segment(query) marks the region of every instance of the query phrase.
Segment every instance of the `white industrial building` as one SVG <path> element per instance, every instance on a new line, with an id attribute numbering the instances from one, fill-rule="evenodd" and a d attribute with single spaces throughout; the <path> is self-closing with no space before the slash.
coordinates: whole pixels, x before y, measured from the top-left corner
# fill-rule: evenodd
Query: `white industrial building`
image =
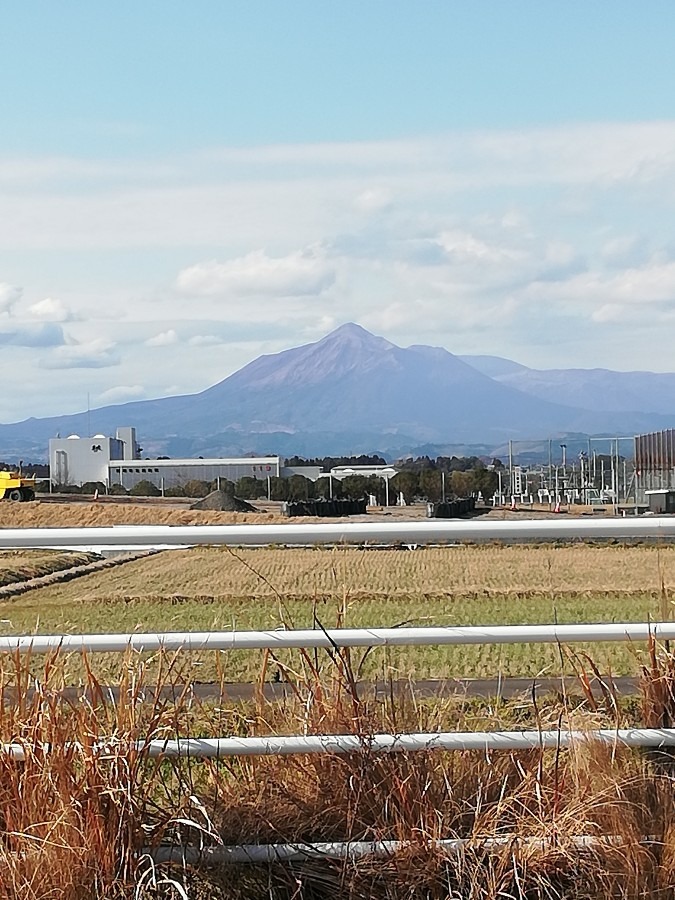
<path id="1" fill-rule="evenodd" d="M 141 481 L 149 481 L 161 490 L 183 486 L 189 481 L 196 480 L 212 482 L 219 478 L 235 482 L 244 477 L 252 477 L 264 481 L 269 477 L 289 478 L 294 475 L 300 475 L 312 481 L 322 478 L 341 480 L 351 475 L 379 476 L 387 482 L 399 471 L 391 466 L 370 465 L 336 466 L 329 472 L 323 472 L 319 466 L 302 466 L 286 467 L 279 456 L 229 458 L 140 459 L 135 427 L 120 427 L 113 438 L 98 433 L 92 437 L 71 436 L 51 439 L 49 443 L 49 458 L 51 482 L 54 487 L 81 486 L 86 483 L 101 483 L 108 489 L 116 483 L 129 490 Z"/>
<path id="2" fill-rule="evenodd" d="M 77 435 L 49 440 L 50 477 L 53 486 L 80 486 L 86 482 L 100 482 L 108 488 L 118 483 L 128 490 L 141 481 L 149 481 L 161 489 L 181 487 L 191 480 L 213 481 L 220 477 L 235 482 L 244 476 L 265 480 L 269 477 L 284 477 L 294 473 L 303 474 L 300 468 L 284 470 L 279 456 L 205 459 L 140 459 L 134 427 L 118 428 L 114 439 L 100 434 L 85 438 Z"/>

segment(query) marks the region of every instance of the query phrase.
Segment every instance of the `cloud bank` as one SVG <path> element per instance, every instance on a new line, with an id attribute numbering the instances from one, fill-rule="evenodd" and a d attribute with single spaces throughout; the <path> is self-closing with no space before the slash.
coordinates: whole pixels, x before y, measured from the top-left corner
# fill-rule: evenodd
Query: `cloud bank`
<path id="1" fill-rule="evenodd" d="M 0 268 L 0 373 L 30 380 L 41 403 L 29 411 L 42 415 L 69 399 L 75 405 L 77 371 L 85 368 L 92 392 L 105 397 L 143 385 L 145 396 L 160 395 L 171 380 L 182 393 L 203 389 L 258 355 L 317 338 L 344 321 L 354 320 L 400 344 L 433 343 L 458 353 L 492 353 L 542 367 L 675 368 L 663 332 L 675 319 L 675 122 L 605 123 L 522 130 L 470 131 L 422 139 L 210 149 L 152 160 L 0 159 L 0 248 L 13 267 Z"/>

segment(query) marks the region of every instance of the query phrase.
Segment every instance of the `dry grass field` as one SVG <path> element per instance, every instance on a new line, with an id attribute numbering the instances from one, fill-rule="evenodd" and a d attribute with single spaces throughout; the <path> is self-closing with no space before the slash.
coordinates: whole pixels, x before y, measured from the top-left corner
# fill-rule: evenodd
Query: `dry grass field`
<path id="1" fill-rule="evenodd" d="M 278 659 L 260 653 L 32 658 L 0 658 L 0 744 L 20 742 L 27 752 L 21 764 L 0 751 L 0 899 L 5 900 L 245 900 L 360 900 L 371 897 L 387 900 L 573 900 L 671 900 L 675 894 L 675 770 L 672 753 L 601 746 L 583 739 L 566 750 L 374 754 L 368 737 L 376 733 L 557 728 L 669 727 L 675 720 L 675 657 L 664 648 L 609 644 L 575 649 L 542 646 L 383 648 L 371 652 L 289 653 Z M 267 628 L 321 625 L 474 624 L 643 620 L 670 617 L 675 577 L 675 546 L 559 545 L 504 546 L 495 544 L 410 550 L 201 548 L 164 552 L 0 601 L 0 634 Z M 354 689 L 355 680 L 572 673 L 594 666 L 608 673 L 641 673 L 640 697 L 619 701 L 608 692 L 553 696 L 537 702 L 430 698 Z M 382 859 L 207 867 L 200 862 L 154 865 L 146 849 L 211 847 L 241 843 L 400 840 L 406 847 Z M 151 760 L 133 742 L 155 738 L 339 733 L 360 734 L 363 749 L 348 755 Z M 7 510 L 7 526 L 247 520 L 246 516 L 127 506 L 39 504 Z M 267 702 L 259 692 L 247 703 L 196 699 L 188 687 L 196 681 L 255 681 L 281 673 L 291 688 L 283 702 Z M 81 555 L 21 552 L 0 555 L 0 578 L 20 580 L 43 570 L 83 562 Z M 468 841 L 459 851 L 444 855 L 433 842 L 449 837 Z M 108 683 L 120 689 L 114 703 L 106 689 Z"/>
<path id="2" fill-rule="evenodd" d="M 216 525 L 289 521 L 279 516 L 276 511 L 259 513 L 239 513 L 191 510 L 182 504 L 178 509 L 174 504 L 161 502 L 141 504 L 130 503 L 94 502 L 57 503 L 38 500 L 29 504 L 5 503 L 0 506 L 0 526 L 7 528 L 44 527 L 88 527 L 135 524 L 180 525 Z"/>

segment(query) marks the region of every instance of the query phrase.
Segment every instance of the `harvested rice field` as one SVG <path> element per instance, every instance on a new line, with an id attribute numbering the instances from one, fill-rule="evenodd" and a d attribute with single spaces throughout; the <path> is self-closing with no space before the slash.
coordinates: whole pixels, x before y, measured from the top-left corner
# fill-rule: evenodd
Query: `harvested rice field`
<path id="1" fill-rule="evenodd" d="M 404 550 L 266 548 L 258 549 L 202 548 L 165 552 L 63 583 L 37 589 L 0 604 L 0 634 L 255 629 L 286 627 L 393 626 L 404 624 L 458 625 L 644 621 L 670 617 L 675 576 L 675 548 L 667 545 L 626 546 L 569 544 L 532 546 L 472 545 Z M 494 646 L 379 648 L 368 653 L 361 670 L 363 677 L 436 678 L 558 675 L 573 665 L 555 645 L 498 645 Z M 189 660 L 201 680 L 253 681 L 260 675 L 263 653 L 236 652 L 225 654 L 197 654 Z M 574 645 L 575 653 L 591 652 L 599 669 L 619 675 L 639 672 L 643 648 L 639 645 L 601 644 L 594 646 Z M 107 667 L 116 665 L 114 659 L 99 661 Z M 292 653 L 281 660 L 292 667 Z"/>

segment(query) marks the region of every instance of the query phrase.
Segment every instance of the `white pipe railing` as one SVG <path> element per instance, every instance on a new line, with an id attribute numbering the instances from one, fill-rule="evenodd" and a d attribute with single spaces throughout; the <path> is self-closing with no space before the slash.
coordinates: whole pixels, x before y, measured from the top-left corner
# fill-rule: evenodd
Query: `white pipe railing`
<path id="1" fill-rule="evenodd" d="M 259 737 L 182 738 L 133 741 L 129 743 L 100 741 L 92 748 L 94 753 L 103 758 L 132 750 L 154 759 L 161 758 L 219 759 L 234 756 L 289 756 L 315 754 L 342 756 L 351 753 L 411 753 L 420 751 L 441 750 L 459 751 L 476 750 L 486 753 L 502 750 L 550 750 L 582 743 L 596 742 L 613 746 L 656 748 L 675 747 L 675 728 L 606 728 L 586 731 L 555 729 L 547 731 L 500 731 L 432 732 L 416 734 L 364 734 L 270 735 Z M 55 748 L 53 744 L 29 744 L 13 743 L 1 745 L 1 751 L 16 760 L 21 761 L 36 753 L 50 753 Z M 66 752 L 82 752 L 82 745 L 71 743 L 60 746 Z"/>
<path id="2" fill-rule="evenodd" d="M 501 626 L 461 626 L 341 629 L 319 629 L 227 632 L 178 632 L 156 633 L 0 636 L 0 652 L 41 653 L 59 652 L 116 653 L 132 650 L 137 652 L 229 650 L 342 648 L 353 647 L 537 643 L 611 642 L 616 641 L 675 640 L 675 622 L 652 623 L 556 624 Z"/>
<path id="3" fill-rule="evenodd" d="M 629 729 L 569 730 L 540 730 L 485 732 L 447 732 L 359 735 L 354 734 L 195 738 L 139 740 L 130 743 L 101 741 L 92 749 L 100 757 L 113 756 L 130 750 L 146 754 L 151 758 L 175 758 L 214 759 L 232 757 L 284 756 L 314 754 L 344 755 L 361 752 L 376 753 L 409 752 L 440 750 L 451 751 L 479 751 L 484 752 L 566 748 L 577 743 L 597 742 L 615 747 L 646 748 L 654 749 L 675 747 L 675 729 Z M 38 752 L 50 753 L 54 746 L 13 743 L 2 745 L 2 751 L 19 762 Z M 73 743 L 62 745 L 63 749 L 73 752 L 82 751 L 81 746 Z"/>
<path id="4" fill-rule="evenodd" d="M 319 754 L 342 755 L 365 751 L 375 753 L 410 752 L 437 750 L 456 751 L 478 750 L 484 752 L 504 750 L 551 749 L 570 746 L 574 743 L 596 741 L 614 746 L 657 748 L 675 746 L 675 729 L 605 729 L 590 731 L 556 730 L 540 731 L 464 732 L 357 735 L 352 734 L 303 736 L 232 737 L 209 739 L 194 739 L 154 740 L 147 743 L 139 742 L 137 749 L 146 750 L 151 757 L 170 757 L 215 758 L 233 756 L 281 756 L 303 754 Z"/>
<path id="5" fill-rule="evenodd" d="M 204 526 L 174 526 L 140 525 L 105 527 L 0 529 L 0 549 L 21 549 L 103 547 L 181 547 L 195 545 L 259 546 L 273 544 L 292 546 L 377 543 L 430 544 L 464 541 L 503 540 L 507 541 L 577 539 L 620 539 L 675 538 L 675 517 L 630 517 L 615 519 L 590 519 L 569 517 L 552 520 L 432 520 L 420 522 L 361 522 Z"/>
<path id="6" fill-rule="evenodd" d="M 489 837 L 422 840 L 418 842 L 399 840 L 312 842 L 297 842 L 266 844 L 221 845 L 202 847 L 191 845 L 162 845 L 144 850 L 143 855 L 149 856 L 157 864 L 177 863 L 193 866 L 214 866 L 244 864 L 268 864 L 282 862 L 300 862 L 316 859 L 359 860 L 367 857 L 381 859 L 411 848 L 443 852 L 449 855 L 472 849 L 493 851 L 506 847 L 523 847 L 528 849 L 570 846 L 577 849 L 611 847 L 632 843 L 621 835 L 522 836 L 515 833 Z M 642 845 L 659 843 L 652 835 L 638 841 Z"/>

